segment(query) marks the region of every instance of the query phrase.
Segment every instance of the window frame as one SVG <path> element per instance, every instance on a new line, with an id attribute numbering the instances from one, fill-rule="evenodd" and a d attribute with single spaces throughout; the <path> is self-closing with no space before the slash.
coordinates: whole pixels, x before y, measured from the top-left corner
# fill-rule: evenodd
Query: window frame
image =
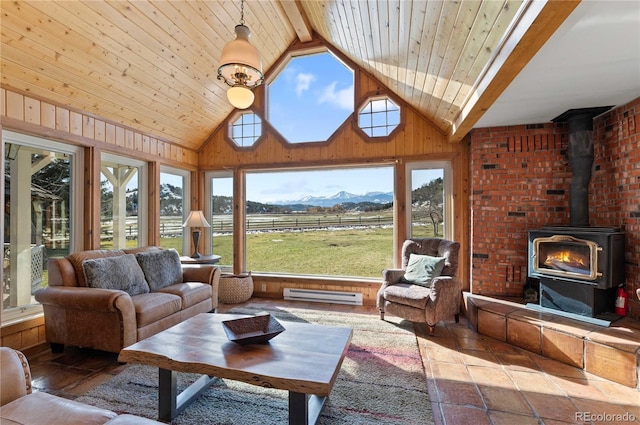
<path id="1" fill-rule="evenodd" d="M 148 202 L 149 204 L 148 189 L 149 185 L 148 180 L 148 172 L 149 166 L 148 162 L 120 155 L 106 151 L 102 151 L 100 158 L 100 168 L 105 163 L 112 163 L 130 166 L 138 168 L 138 247 L 147 246 L 149 241 L 148 220 Z M 111 166 L 107 164 L 106 166 Z"/>
<path id="2" fill-rule="evenodd" d="M 264 105 L 264 114 L 263 121 L 267 121 L 269 126 L 280 134 L 285 144 L 290 147 L 308 146 L 328 144 L 342 127 L 357 110 L 355 102 L 357 90 L 357 71 L 344 57 L 341 53 L 326 45 L 311 47 L 305 47 L 298 50 L 288 50 L 272 68 L 265 80 L 264 87 L 265 98 Z M 353 80 L 353 92 L 354 100 L 353 109 L 345 118 L 330 134 L 325 140 L 315 140 L 298 142 L 294 142 L 288 139 L 272 122 L 270 118 L 270 99 L 273 82 L 284 72 L 291 61 L 300 57 L 316 55 L 326 53 L 332 55 L 334 59 L 351 72 Z"/>
<path id="3" fill-rule="evenodd" d="M 243 193 L 245 194 L 244 205 L 246 205 L 246 186 L 249 174 L 260 174 L 286 172 L 299 172 L 312 171 L 351 170 L 371 168 L 389 168 L 391 171 L 391 179 L 392 189 L 395 198 L 397 190 L 395 183 L 395 175 L 397 168 L 394 163 L 386 162 L 374 162 L 372 163 L 359 163 L 353 164 L 349 163 L 333 164 L 321 164 L 310 166 L 302 166 L 282 168 L 253 168 L 241 170 L 244 176 L 243 182 L 245 186 Z M 314 278 L 332 280 L 339 280 L 354 281 L 378 279 L 367 276 L 339 275 L 325 274 L 307 274 L 287 272 L 281 270 L 277 271 L 258 271 L 254 273 L 265 276 L 282 276 L 293 277 Z M 246 261 L 248 256 L 247 252 L 246 229 L 243 236 L 244 241 L 241 247 L 244 251 L 242 270 L 246 270 L 247 266 Z M 393 227 L 397 227 L 396 209 L 394 205 L 391 209 L 393 215 L 392 219 Z M 246 223 L 247 217 L 245 208 L 241 213 L 241 219 Z M 395 236 L 391 236 L 391 246 L 394 247 L 394 240 Z M 394 249 L 392 248 L 389 254 L 393 259 L 394 253 Z"/>
<path id="4" fill-rule="evenodd" d="M 75 194 L 84 187 L 83 169 L 84 165 L 84 151 L 82 147 L 64 143 L 38 136 L 34 136 L 3 129 L 1 133 L 2 139 L 2 150 L 4 154 L 7 143 L 13 143 L 32 148 L 53 151 L 58 153 L 70 155 L 71 176 L 69 194 L 70 202 L 69 211 L 71 219 L 69 245 L 69 251 L 74 252 L 83 245 L 84 222 L 82 218 L 84 210 L 83 197 Z M 36 302 L 25 306 L 21 306 L 6 310 L 2 309 L 0 323 L 4 326 L 15 322 L 22 321 L 42 313 L 42 305 Z M 3 154 L 2 169 L 3 173 L 7 173 L 4 167 L 4 156 Z M 3 194 L 6 190 L 3 180 L 2 185 Z M 4 239 L 4 224 L 1 231 Z M 3 251 L 0 257 L 5 256 Z"/>
<path id="5" fill-rule="evenodd" d="M 440 161 L 422 161 L 408 162 L 406 165 L 406 173 L 405 177 L 406 185 L 406 197 L 405 202 L 408 208 L 405 208 L 406 220 L 406 233 L 411 239 L 412 231 L 412 172 L 418 170 L 439 169 L 443 169 L 443 200 L 444 204 L 443 219 L 444 223 L 443 238 L 453 241 L 454 235 L 454 224 L 453 179 L 453 174 L 451 161 L 444 160 Z"/>
<path id="6" fill-rule="evenodd" d="M 204 193 L 206 194 L 207 200 L 206 204 L 204 204 L 203 212 L 207 219 L 212 218 L 212 200 L 211 196 L 213 187 L 212 182 L 212 178 L 230 178 L 232 182 L 232 201 L 234 205 L 238 203 L 234 200 L 236 182 L 234 172 L 229 170 L 230 171 L 210 171 L 205 173 L 204 186 Z M 213 247 L 213 230 L 211 227 L 208 231 L 204 232 L 204 246 L 209 247 Z M 221 263 L 217 265 L 223 272 L 233 272 L 235 260 L 233 257 L 231 263 Z M 232 240 L 234 245 L 231 250 L 235 252 L 236 238 L 234 232 L 232 232 Z M 236 212 L 232 212 L 232 220 L 234 220 L 233 228 L 235 229 Z M 246 212 L 241 212 L 240 214 L 244 217 Z M 246 237 L 243 234 L 243 239 Z"/>
<path id="7" fill-rule="evenodd" d="M 387 142 L 391 139 L 404 127 L 405 117 L 405 107 L 401 106 L 403 104 L 397 98 L 390 93 L 383 93 L 379 94 L 371 94 L 364 97 L 364 99 L 354 111 L 354 115 L 353 126 L 358 133 L 368 142 Z M 399 119 L 398 123 L 389 134 L 382 136 L 370 136 L 364 129 L 360 127 L 360 115 L 363 109 L 371 102 L 378 100 L 387 100 L 398 106 Z"/>
<path id="8" fill-rule="evenodd" d="M 191 210 L 191 171 L 170 166 L 162 165 L 160 167 L 160 174 L 170 174 L 182 177 L 183 187 L 182 186 L 183 195 L 182 206 L 183 204 L 182 219 L 183 224 Z M 189 233 L 187 228 L 183 228 L 182 239 L 182 254 L 189 252 L 191 239 L 188 237 Z M 162 179 L 160 175 L 160 184 Z"/>
<path id="9" fill-rule="evenodd" d="M 257 113 L 258 112 L 248 109 L 234 112 L 230 117 L 228 121 L 227 131 L 225 137 L 232 146 L 235 149 L 244 151 L 248 150 L 255 149 L 258 144 L 264 139 L 264 118 Z M 235 122 L 245 115 L 248 115 L 251 114 L 258 118 L 260 121 L 259 128 L 260 126 L 260 135 L 255 138 L 254 142 L 250 145 L 246 145 L 240 146 L 236 141 L 233 134 L 233 129 L 236 125 L 233 123 Z M 252 125 L 253 126 L 257 125 L 254 122 Z"/>

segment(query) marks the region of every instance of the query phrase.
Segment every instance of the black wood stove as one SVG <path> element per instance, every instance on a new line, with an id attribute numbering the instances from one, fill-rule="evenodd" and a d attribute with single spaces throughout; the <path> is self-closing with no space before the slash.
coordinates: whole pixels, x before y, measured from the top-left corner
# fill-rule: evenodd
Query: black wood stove
<path id="1" fill-rule="evenodd" d="M 594 158 L 593 135 L 593 118 L 611 108 L 609 107 L 571 109 L 553 120 L 557 122 L 568 122 L 568 155 L 572 173 L 570 188 L 570 226 L 549 226 L 529 232 L 528 255 L 529 253 L 528 276 L 540 280 L 539 305 L 543 307 L 592 318 L 607 312 L 613 312 L 617 287 L 625 282 L 625 266 L 624 262 L 625 238 L 624 233 L 615 228 L 589 226 L 588 190 Z"/>
<path id="2" fill-rule="evenodd" d="M 624 254 L 625 238 L 623 233 L 614 228 L 549 226 L 529 232 L 529 260 L 528 275 L 540 281 L 539 305 L 544 307 L 594 318 L 605 312 L 613 312 L 617 286 L 625 282 Z"/>

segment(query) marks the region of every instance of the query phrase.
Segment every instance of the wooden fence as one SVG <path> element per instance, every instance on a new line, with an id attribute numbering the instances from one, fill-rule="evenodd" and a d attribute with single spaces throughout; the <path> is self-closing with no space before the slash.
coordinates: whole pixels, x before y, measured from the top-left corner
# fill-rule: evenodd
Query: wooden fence
<path id="1" fill-rule="evenodd" d="M 247 231 L 263 231 L 306 230 L 332 228 L 384 227 L 393 225 L 393 217 L 391 213 L 375 215 L 364 214 L 354 215 L 296 215 L 288 214 L 276 215 L 272 214 L 266 215 L 255 215 L 247 216 L 246 227 Z M 160 234 L 161 238 L 181 237 L 183 233 L 182 218 L 178 217 L 161 217 L 160 224 Z M 212 233 L 224 234 L 233 232 L 233 222 L 231 217 L 219 215 L 210 220 Z M 417 212 L 412 215 L 412 222 L 433 225 L 433 216 L 429 213 Z M 137 238 L 137 217 L 128 217 L 126 226 L 127 238 Z M 112 228 L 112 222 L 102 222 L 102 238 L 111 238 Z"/>

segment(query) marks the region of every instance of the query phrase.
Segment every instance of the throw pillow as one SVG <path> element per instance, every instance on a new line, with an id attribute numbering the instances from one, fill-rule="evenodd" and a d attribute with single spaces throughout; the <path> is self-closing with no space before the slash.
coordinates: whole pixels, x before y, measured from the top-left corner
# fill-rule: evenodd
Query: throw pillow
<path id="1" fill-rule="evenodd" d="M 131 295 L 143 294 L 149 292 L 149 287 L 144 275 L 133 254 L 125 254 L 120 256 L 91 259 L 87 259 L 82 262 L 82 266 L 87 286 L 92 288 L 113 289 L 123 290 Z"/>
<path id="2" fill-rule="evenodd" d="M 424 255 L 410 254 L 408 264 L 404 275 L 402 279 L 403 282 L 415 284 L 430 287 L 433 278 L 440 276 L 445 264 L 445 257 L 435 257 Z"/>
<path id="3" fill-rule="evenodd" d="M 160 289 L 183 281 L 181 264 L 178 252 L 174 249 L 142 252 L 137 253 L 136 257 L 141 268 L 152 292 Z"/>

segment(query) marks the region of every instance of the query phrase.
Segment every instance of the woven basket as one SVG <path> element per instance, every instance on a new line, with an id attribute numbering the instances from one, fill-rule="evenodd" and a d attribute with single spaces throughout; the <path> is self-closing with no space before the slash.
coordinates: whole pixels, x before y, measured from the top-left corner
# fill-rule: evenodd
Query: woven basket
<path id="1" fill-rule="evenodd" d="M 250 271 L 247 275 L 224 275 L 220 277 L 219 286 L 219 301 L 225 304 L 236 304 L 245 302 L 249 300 L 253 293 L 253 282 Z"/>

